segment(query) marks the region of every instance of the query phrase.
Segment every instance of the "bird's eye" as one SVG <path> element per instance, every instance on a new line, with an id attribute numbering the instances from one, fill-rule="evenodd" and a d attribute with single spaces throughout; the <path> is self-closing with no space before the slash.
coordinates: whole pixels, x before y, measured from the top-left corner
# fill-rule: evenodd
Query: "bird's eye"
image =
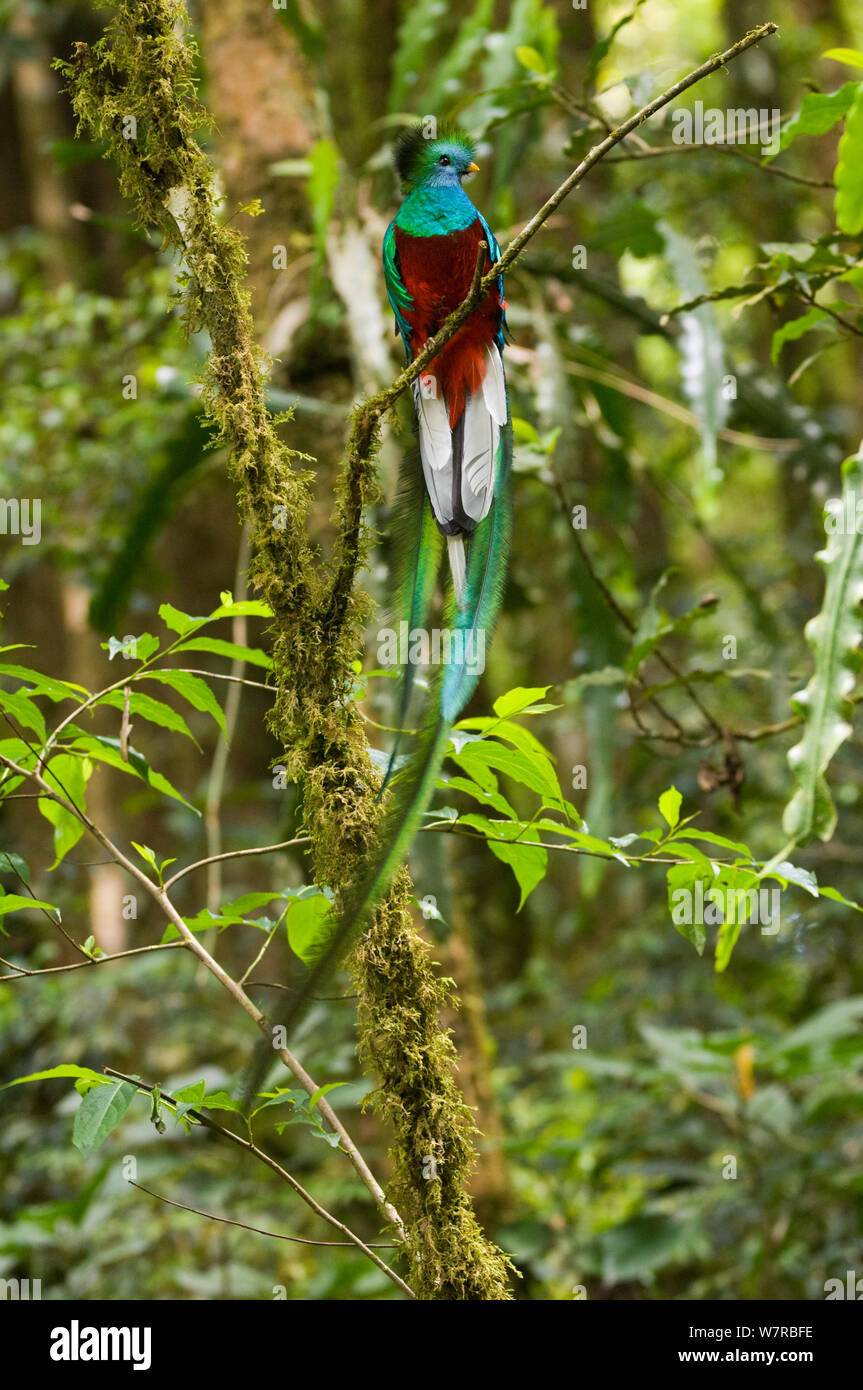
<path id="1" fill-rule="evenodd" d="M 447 166 L 451 163 L 449 156 L 445 155 L 442 155 L 439 160 L 439 164 L 442 166 Z"/>

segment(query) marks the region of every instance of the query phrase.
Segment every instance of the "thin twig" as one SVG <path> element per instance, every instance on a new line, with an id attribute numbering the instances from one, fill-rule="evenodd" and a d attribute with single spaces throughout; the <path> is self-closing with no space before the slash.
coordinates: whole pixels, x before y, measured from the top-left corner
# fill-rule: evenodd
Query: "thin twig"
<path id="1" fill-rule="evenodd" d="M 263 1150 L 253 1143 L 214 1121 L 206 1113 L 191 1107 L 185 1114 L 203 1126 L 252 1154 L 282 1178 L 315 1213 L 343 1234 L 412 1299 L 416 1296 L 398 1275 L 348 1227 L 325 1208 L 285 1169 Z M 106 1066 L 102 1070 L 108 1075 L 132 1085 L 141 1093 L 151 1095 L 154 1089 L 141 1080 Z M 177 1107 L 179 1103 L 165 1092 L 160 1092 L 162 1100 Z"/>
<path id="2" fill-rule="evenodd" d="M 0 962 L 17 972 L 13 975 L 0 976 L 0 981 L 9 981 L 19 978 L 45 975 L 83 969 L 90 966 L 101 965 L 120 959 L 152 952 L 170 949 L 186 949 L 186 944 L 182 939 L 169 942 L 152 944 L 96 957 L 89 957 L 84 960 L 53 967 L 33 969 L 18 966 L 0 956 Z"/>
<path id="3" fill-rule="evenodd" d="M 259 847 L 252 847 L 225 852 L 211 858 L 205 858 L 197 861 L 176 872 L 164 885 L 166 891 L 174 884 L 189 874 L 202 868 L 217 859 L 222 861 L 231 859 L 271 853 L 298 845 L 309 843 L 309 836 L 302 835 L 277 844 Z"/>
<path id="4" fill-rule="evenodd" d="M 155 1192 L 141 1184 L 130 1179 L 129 1184 L 163 1203 L 199 1216 L 211 1221 L 234 1226 L 275 1239 L 309 1246 L 333 1248 L 355 1248 L 356 1241 L 319 1241 L 275 1232 L 233 1219 L 206 1212 Z M 392 1249 L 397 1248 L 390 1244 L 375 1243 L 369 1245 L 367 1249 Z"/>
<path id="5" fill-rule="evenodd" d="M 610 163 L 619 163 L 672 155 L 715 150 L 726 153 L 743 160 L 749 163 L 761 171 L 794 183 L 821 189 L 834 189 L 832 182 L 813 179 L 790 172 L 772 163 L 765 164 L 756 156 L 751 155 L 732 145 L 705 142 L 701 144 L 685 144 L 665 146 L 646 146 L 637 151 L 628 151 L 609 160 Z"/>

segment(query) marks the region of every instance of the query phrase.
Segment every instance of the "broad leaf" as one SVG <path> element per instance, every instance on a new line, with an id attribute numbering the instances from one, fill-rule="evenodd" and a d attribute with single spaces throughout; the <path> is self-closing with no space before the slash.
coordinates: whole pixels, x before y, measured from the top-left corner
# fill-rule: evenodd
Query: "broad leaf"
<path id="1" fill-rule="evenodd" d="M 835 829 L 837 815 L 824 773 L 837 750 L 852 732 L 853 705 L 849 697 L 856 681 L 856 653 L 863 630 L 860 605 L 863 600 L 863 539 L 855 526 L 844 526 L 847 501 L 854 517 L 854 503 L 863 491 L 863 449 L 843 464 L 843 508 L 834 533 L 829 535 L 826 548 L 816 557 L 826 570 L 826 588 L 821 612 L 806 625 L 806 638 L 814 654 L 815 671 L 806 689 L 792 697 L 792 707 L 805 718 L 803 737 L 787 754 L 799 787 L 784 811 L 783 826 L 786 834 L 799 844 L 816 836 L 827 841 Z"/>
<path id="2" fill-rule="evenodd" d="M 136 1092 L 136 1087 L 129 1082 L 113 1081 L 110 1086 L 97 1086 L 90 1089 L 84 1097 L 75 1115 L 73 1126 L 72 1142 L 85 1156 L 95 1151 L 122 1120 Z"/>

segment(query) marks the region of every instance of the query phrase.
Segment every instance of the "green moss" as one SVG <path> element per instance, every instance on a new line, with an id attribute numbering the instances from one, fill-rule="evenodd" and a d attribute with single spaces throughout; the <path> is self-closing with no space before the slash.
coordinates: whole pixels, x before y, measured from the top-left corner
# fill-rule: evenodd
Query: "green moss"
<path id="1" fill-rule="evenodd" d="M 311 497 L 305 457 L 287 448 L 266 408 L 264 390 L 267 362 L 255 344 L 245 279 L 246 256 L 241 236 L 217 220 L 213 172 L 195 137 L 209 122 L 194 90 L 194 49 L 181 0 L 117 0 L 114 18 L 96 46 L 77 45 L 73 61 L 61 64 L 80 129 L 106 142 L 119 171 L 120 186 L 143 226 L 155 227 L 184 258 L 183 307 L 187 331 L 207 330 L 213 346 L 202 376 L 204 408 L 228 453 L 242 514 L 252 522 L 254 551 L 249 579 L 273 610 L 273 656 L 277 695 L 269 722 L 290 778 L 301 784 L 315 880 L 332 888 L 338 900 L 356 878 L 380 820 L 374 793 L 378 781 L 353 701 L 353 661 L 361 651 L 371 603 L 356 581 L 368 558 L 370 537 L 362 517 L 377 493 L 376 467 L 381 419 L 394 398 L 386 391 L 355 411 L 336 498 L 337 543 L 329 565 L 309 540 Z M 450 985 L 436 977 L 425 945 L 412 925 L 410 878 L 403 870 L 353 955 L 352 966 L 359 995 L 360 1054 L 381 1079 L 373 1104 L 394 1130 L 392 1195 L 407 1228 L 410 1283 L 421 1298 L 506 1300 L 508 1261 L 480 1232 L 464 1187 L 474 1158 L 474 1124 L 453 1080 L 454 1049 L 438 1018 L 450 999 Z"/>

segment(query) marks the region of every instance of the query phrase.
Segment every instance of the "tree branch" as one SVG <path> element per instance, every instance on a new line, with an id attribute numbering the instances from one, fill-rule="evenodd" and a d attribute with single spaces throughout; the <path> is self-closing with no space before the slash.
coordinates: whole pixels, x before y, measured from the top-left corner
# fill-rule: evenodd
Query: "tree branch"
<path id="1" fill-rule="evenodd" d="M 244 1222 L 207 1212 L 154 1192 L 140 1183 L 129 1180 L 130 1185 L 163 1203 L 202 1217 L 210 1221 L 230 1225 L 275 1239 L 309 1246 L 331 1248 L 353 1248 L 357 1241 L 317 1241 L 267 1230 Z M 364 1248 L 371 1250 L 396 1248 L 390 1244 L 375 1243 Z"/>
<path id="2" fill-rule="evenodd" d="M 268 1039 L 272 1036 L 267 1018 L 229 973 L 214 959 L 187 925 L 169 898 L 165 886 L 156 884 L 108 838 L 71 799 L 66 800 L 53 790 L 38 771 L 25 769 L 0 753 L 0 760 L 18 775 L 31 779 L 86 827 L 117 863 L 142 885 L 147 893 L 155 900 L 188 947 L 232 996 Z M 388 1221 L 403 1235 L 404 1229 L 400 1216 L 388 1199 L 327 1098 L 323 1095 L 318 1102 L 318 1108 L 339 1136 L 344 1151 Z M 275 1049 L 286 1066 L 310 1095 L 316 1094 L 320 1089 L 288 1047 Z"/>
<path id="3" fill-rule="evenodd" d="M 191 1107 L 185 1114 L 204 1127 L 221 1136 L 254 1156 L 282 1178 L 303 1201 L 321 1218 L 348 1237 L 349 1242 L 357 1247 L 401 1289 L 412 1300 L 416 1296 L 399 1276 L 368 1246 L 349 1228 L 325 1208 L 285 1169 L 263 1150 L 253 1143 L 214 1121 L 204 1112 Z M 143 1094 L 151 1095 L 155 1087 L 109 1067 L 103 1067 L 105 1074 L 132 1085 Z M 161 1099 L 177 1108 L 178 1102 L 168 1094 L 160 1091 Z"/>

